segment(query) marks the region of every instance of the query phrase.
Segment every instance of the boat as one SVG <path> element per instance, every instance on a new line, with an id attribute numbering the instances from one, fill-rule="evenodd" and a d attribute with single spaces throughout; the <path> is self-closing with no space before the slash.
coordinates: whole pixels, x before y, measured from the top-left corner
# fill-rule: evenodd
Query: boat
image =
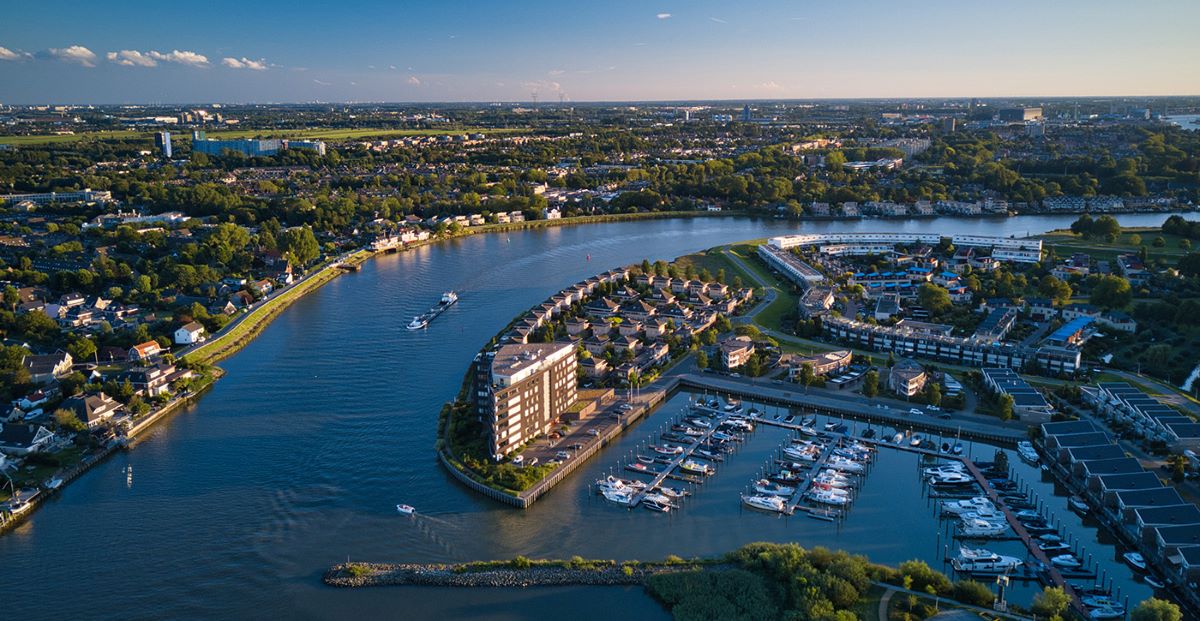
<path id="1" fill-rule="evenodd" d="M 1008 526 L 1003 524 L 980 519 L 976 519 L 962 522 L 959 527 L 960 534 L 965 537 L 995 537 L 1003 534 L 1008 530 Z"/>
<path id="2" fill-rule="evenodd" d="M 935 488 L 942 487 L 953 487 L 970 485 L 975 483 L 974 479 L 966 475 L 959 473 L 948 473 L 934 476 L 929 479 L 929 484 Z"/>
<path id="3" fill-rule="evenodd" d="M 997 509 L 989 498 L 982 496 L 977 496 L 969 499 L 954 500 L 943 502 L 942 506 L 942 510 L 947 513 L 958 515 L 970 512 L 985 511 L 993 511 Z"/>
<path id="4" fill-rule="evenodd" d="M 654 490 L 670 499 L 679 499 L 691 495 L 691 492 L 683 488 L 659 487 Z"/>
<path id="5" fill-rule="evenodd" d="M 805 511 L 806 515 L 811 518 L 823 521 L 832 522 L 836 520 L 836 517 L 827 510 L 820 512 L 811 509 Z"/>
<path id="6" fill-rule="evenodd" d="M 416 509 L 410 505 L 404 504 L 397 504 L 396 508 L 398 512 L 403 515 L 414 515 Z"/>
<path id="7" fill-rule="evenodd" d="M 1107 594 L 1092 594 L 1090 595 L 1081 595 L 1080 602 L 1085 606 L 1089 608 L 1115 608 L 1121 606 L 1120 602 Z"/>
<path id="8" fill-rule="evenodd" d="M 1039 460 L 1039 455 L 1031 442 L 1027 441 L 1022 441 L 1017 444 L 1018 453 L 1021 459 L 1031 464 L 1037 464 Z"/>
<path id="9" fill-rule="evenodd" d="M 639 471 L 647 471 L 648 469 L 646 465 L 642 463 L 629 463 L 626 467 L 632 470 Z"/>
<path id="10" fill-rule="evenodd" d="M 952 449 L 952 445 L 948 442 L 942 442 L 939 448 L 939 452 L 943 454 L 949 454 Z"/>
<path id="11" fill-rule="evenodd" d="M 669 498 L 660 494 L 650 494 L 643 497 L 642 504 L 648 509 L 655 511 L 664 513 L 669 512 L 673 506 Z"/>
<path id="12" fill-rule="evenodd" d="M 1124 607 L 1113 607 L 1109 608 L 1098 608 L 1090 610 L 1088 614 L 1089 618 L 1094 619 L 1123 619 L 1125 616 L 1125 611 Z"/>
<path id="13" fill-rule="evenodd" d="M 51 490 L 55 490 L 59 488 L 63 483 L 63 479 L 55 477 L 50 479 L 46 481 L 44 485 L 46 489 Z"/>
<path id="14" fill-rule="evenodd" d="M 1056 552 L 1070 549 L 1070 547 L 1067 543 L 1060 541 L 1056 542 L 1042 542 L 1037 544 L 1037 547 L 1044 552 Z"/>
<path id="15" fill-rule="evenodd" d="M 868 428 L 861 434 L 863 438 L 867 439 L 871 439 L 875 437 L 876 432 L 873 428 Z"/>
<path id="16" fill-rule="evenodd" d="M 909 443 L 911 447 L 919 447 L 923 441 L 924 438 L 919 434 L 914 434 L 911 438 Z"/>
<path id="17" fill-rule="evenodd" d="M 961 514 L 961 518 L 965 520 L 972 520 L 977 519 L 998 522 L 1006 519 L 1003 511 L 996 509 L 989 510 L 983 509 L 975 511 Z"/>
<path id="18" fill-rule="evenodd" d="M 799 430 L 800 433 L 806 436 L 813 437 L 817 436 L 817 431 L 810 426 L 801 426 Z"/>
<path id="19" fill-rule="evenodd" d="M 967 472 L 965 467 L 960 463 L 953 463 L 951 464 L 946 464 L 925 468 L 921 471 L 925 476 L 929 476 L 941 474 L 951 474 L 949 473 L 964 474 Z"/>
<path id="20" fill-rule="evenodd" d="M 1078 496 L 1071 496 L 1068 501 L 1069 508 L 1079 513 L 1087 513 L 1089 509 L 1088 503 Z"/>
<path id="21" fill-rule="evenodd" d="M 1006 573 L 1023 565 L 1023 561 L 1015 557 L 1000 555 L 985 549 L 973 549 L 961 547 L 958 556 L 951 560 L 951 564 L 956 571 L 967 573 Z"/>
<path id="22" fill-rule="evenodd" d="M 838 456 L 833 456 L 828 459 L 826 463 L 827 467 L 836 470 L 853 473 L 857 474 L 863 472 L 864 468 L 862 464 L 858 462 Z"/>
<path id="23" fill-rule="evenodd" d="M 458 301 L 458 297 L 456 293 L 452 291 L 448 291 L 443 293 L 437 304 L 421 315 L 414 317 L 407 327 L 410 330 L 419 330 L 427 327 L 429 323 Z"/>
<path id="24" fill-rule="evenodd" d="M 632 499 L 632 494 L 628 491 L 613 489 L 604 489 L 602 492 L 603 497 L 607 500 L 616 504 L 629 505 Z"/>
<path id="25" fill-rule="evenodd" d="M 760 495 L 786 497 L 790 497 L 796 491 L 794 487 L 790 487 L 775 483 L 765 479 L 761 479 L 754 484 L 754 491 Z"/>
<path id="26" fill-rule="evenodd" d="M 837 427 L 838 423 L 835 421 L 831 421 L 824 424 L 823 429 L 826 431 L 832 431 Z"/>
<path id="27" fill-rule="evenodd" d="M 964 450 L 963 444 L 959 442 L 954 444 L 950 452 L 954 455 L 961 455 Z"/>
<path id="28" fill-rule="evenodd" d="M 1065 569 L 1076 569 L 1082 567 L 1083 563 L 1076 557 L 1072 554 L 1064 554 L 1062 555 L 1055 556 L 1050 559 L 1051 564 L 1057 567 Z"/>
<path id="29" fill-rule="evenodd" d="M 638 455 L 636 458 L 638 462 L 648 465 L 654 464 L 657 458 L 646 456 Z"/>
<path id="30" fill-rule="evenodd" d="M 1150 575 L 1144 576 L 1144 581 L 1149 585 L 1157 589 L 1161 589 L 1165 587 L 1165 583 Z"/>
<path id="31" fill-rule="evenodd" d="M 741 495 L 742 503 L 751 508 L 769 512 L 784 513 L 787 511 L 786 504 L 783 498 L 771 496 L 749 495 Z"/>
<path id="32" fill-rule="evenodd" d="M 903 442 L 904 436 L 902 433 L 897 433 L 891 438 L 891 442 L 898 445 Z"/>
<path id="33" fill-rule="evenodd" d="M 1126 552 L 1122 557 L 1126 563 L 1135 569 L 1141 571 L 1145 571 L 1147 567 L 1144 557 L 1139 552 Z"/>
<path id="34" fill-rule="evenodd" d="M 690 459 L 680 464 L 679 469 L 686 473 L 693 474 L 710 475 L 714 473 L 714 469 L 710 466 L 709 466 Z"/>
<path id="35" fill-rule="evenodd" d="M 683 447 L 670 445 L 652 445 L 650 448 L 654 451 L 666 455 L 678 455 L 683 453 L 684 451 Z"/>
<path id="36" fill-rule="evenodd" d="M 801 424 L 807 426 L 811 426 L 815 425 L 816 421 L 817 420 L 815 416 L 808 416 L 801 419 Z"/>
<path id="37" fill-rule="evenodd" d="M 843 490 L 829 489 L 819 489 L 808 493 L 808 498 L 816 502 L 823 504 L 837 506 L 843 506 L 849 504 L 851 500 L 848 495 L 836 493 Z"/>

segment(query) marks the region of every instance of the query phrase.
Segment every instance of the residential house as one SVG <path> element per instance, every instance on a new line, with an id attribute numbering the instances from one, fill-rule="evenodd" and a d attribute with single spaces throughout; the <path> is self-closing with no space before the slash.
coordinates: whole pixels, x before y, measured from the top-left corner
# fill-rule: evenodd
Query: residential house
<path id="1" fill-rule="evenodd" d="M 30 374 L 31 381 L 35 383 L 46 383 L 70 374 L 74 362 L 72 356 L 64 351 L 51 354 L 24 356 L 23 365 Z"/>
<path id="2" fill-rule="evenodd" d="M 73 412 L 78 419 L 90 428 L 98 426 L 115 415 L 120 408 L 120 404 L 116 401 L 102 392 L 74 396 L 63 401 L 60 408 Z"/>
<path id="3" fill-rule="evenodd" d="M 151 357 L 159 355 L 163 350 L 156 341 L 151 340 L 136 345 L 130 348 L 127 355 L 127 360 L 149 360 Z"/>
<path id="4" fill-rule="evenodd" d="M 0 430 L 0 451 L 8 455 L 23 456 L 42 451 L 46 448 L 54 437 L 52 433 L 42 426 L 23 424 L 5 424 Z"/>
<path id="5" fill-rule="evenodd" d="M 921 392 L 928 378 L 926 373 L 920 364 L 910 359 L 903 359 L 896 362 L 888 374 L 888 385 L 891 390 L 908 398 Z"/>
<path id="6" fill-rule="evenodd" d="M 174 340 L 177 345 L 191 345 L 204 341 L 204 328 L 199 322 L 193 321 L 182 326 L 175 331 Z"/>

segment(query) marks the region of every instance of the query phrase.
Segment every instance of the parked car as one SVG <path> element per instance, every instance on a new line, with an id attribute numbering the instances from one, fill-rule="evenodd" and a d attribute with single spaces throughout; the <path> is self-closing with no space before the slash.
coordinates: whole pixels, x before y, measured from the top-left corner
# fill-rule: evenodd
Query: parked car
<path id="1" fill-rule="evenodd" d="M 512 458 L 511 463 L 516 466 L 523 466 L 525 461 L 524 455 L 518 455 Z"/>
<path id="2" fill-rule="evenodd" d="M 570 458 L 570 454 L 566 451 L 558 451 L 556 454 L 556 458 L 562 460 L 566 460 Z"/>
<path id="3" fill-rule="evenodd" d="M 911 408 L 908 413 L 915 415 L 920 415 L 924 413 L 920 410 L 916 408 Z"/>
<path id="4" fill-rule="evenodd" d="M 627 411 L 632 410 L 634 406 L 632 404 L 628 403 L 622 403 L 619 407 L 619 409 Z"/>

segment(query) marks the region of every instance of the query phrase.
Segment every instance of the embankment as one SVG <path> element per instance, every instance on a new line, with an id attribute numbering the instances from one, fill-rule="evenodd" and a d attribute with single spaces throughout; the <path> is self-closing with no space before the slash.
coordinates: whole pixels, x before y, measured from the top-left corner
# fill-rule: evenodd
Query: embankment
<path id="1" fill-rule="evenodd" d="M 656 574 L 697 569 L 698 565 L 689 563 L 644 565 L 635 563 L 622 564 L 607 562 L 598 566 L 593 561 L 582 567 L 572 566 L 570 562 L 517 567 L 509 563 L 464 564 L 408 564 L 348 563 L 335 565 L 324 574 L 323 581 L 328 585 L 340 587 L 396 586 L 499 587 L 564 586 L 619 586 L 642 585 L 648 577 Z"/>

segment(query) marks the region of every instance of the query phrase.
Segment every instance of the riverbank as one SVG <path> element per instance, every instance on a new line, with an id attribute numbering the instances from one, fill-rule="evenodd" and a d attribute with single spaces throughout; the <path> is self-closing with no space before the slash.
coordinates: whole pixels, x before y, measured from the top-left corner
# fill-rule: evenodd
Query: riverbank
<path id="1" fill-rule="evenodd" d="M 619 562 L 610 560 L 533 561 L 519 557 L 511 561 L 480 562 L 451 564 L 381 563 L 345 563 L 332 566 L 322 577 L 323 582 L 331 586 L 350 588 L 381 586 L 501 587 L 565 586 L 643 586 L 649 577 L 668 572 L 691 571 L 703 567 L 708 562 L 668 561 L 657 563 Z"/>

